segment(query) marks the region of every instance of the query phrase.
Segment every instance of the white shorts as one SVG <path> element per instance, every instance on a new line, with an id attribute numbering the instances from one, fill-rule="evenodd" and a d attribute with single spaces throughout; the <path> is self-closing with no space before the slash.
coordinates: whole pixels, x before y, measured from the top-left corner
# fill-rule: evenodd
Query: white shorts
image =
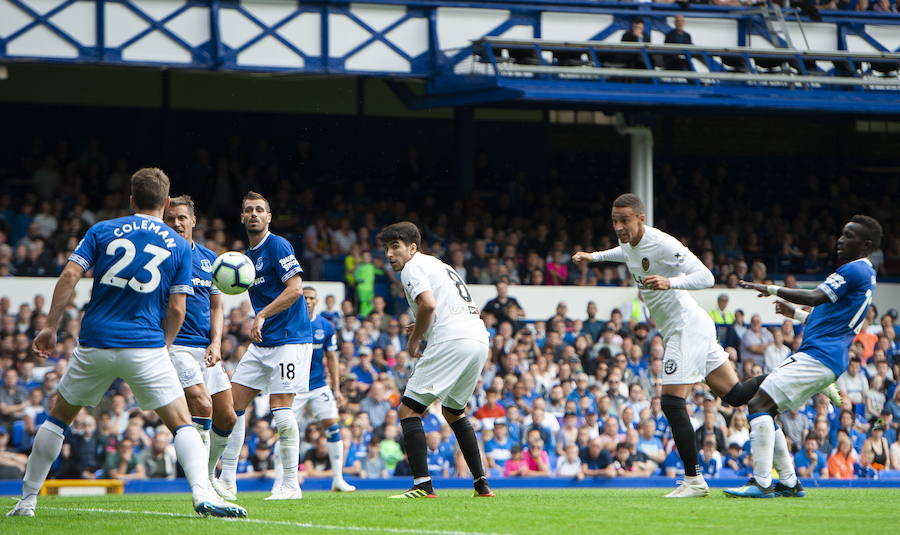
<path id="1" fill-rule="evenodd" d="M 169 348 L 169 354 L 183 389 L 199 384 L 205 384 L 210 395 L 214 395 L 231 388 L 230 382 L 219 361 L 212 367 L 207 367 L 205 363 L 206 348 L 174 345 Z"/>
<path id="2" fill-rule="evenodd" d="M 770 396 L 777 405 L 779 412 L 798 409 L 814 396 L 836 380 L 834 372 L 824 364 L 804 353 L 794 353 L 786 358 L 781 365 L 771 371 L 761 384 L 760 389 Z"/>
<path id="3" fill-rule="evenodd" d="M 237 365 L 231 381 L 255 390 L 265 391 L 271 394 L 295 394 L 308 392 L 309 374 L 313 348 L 311 344 L 290 344 L 273 347 L 263 347 L 251 344 Z"/>
<path id="4" fill-rule="evenodd" d="M 662 385 L 673 385 L 692 384 L 704 381 L 707 375 L 725 363 L 728 359 L 728 355 L 718 342 L 716 338 L 715 326 L 710 322 L 704 321 L 692 326 L 688 326 L 672 334 L 666 339 L 663 366 Z"/>
<path id="5" fill-rule="evenodd" d="M 463 409 L 473 393 L 488 356 L 489 347 L 486 341 L 471 339 L 455 339 L 428 346 L 423 355 L 416 363 L 403 394 L 426 406 L 430 405 L 435 399 L 440 399 L 445 407 L 456 409 Z"/>
<path id="6" fill-rule="evenodd" d="M 165 347 L 153 348 L 99 348 L 77 347 L 74 351 L 64 375 L 59 385 L 59 392 L 68 404 L 79 406 L 96 406 L 113 381 L 120 377 L 128 383 L 140 408 L 144 410 L 155 410 L 183 397 L 183 390 Z"/>
<path id="7" fill-rule="evenodd" d="M 292 408 L 298 421 L 303 421 L 302 416 L 303 412 L 307 405 L 309 405 L 314 421 L 318 422 L 329 419 L 338 419 L 338 412 L 335 397 L 331 389 L 327 385 L 315 389 L 311 391 L 299 394 L 294 399 Z"/>

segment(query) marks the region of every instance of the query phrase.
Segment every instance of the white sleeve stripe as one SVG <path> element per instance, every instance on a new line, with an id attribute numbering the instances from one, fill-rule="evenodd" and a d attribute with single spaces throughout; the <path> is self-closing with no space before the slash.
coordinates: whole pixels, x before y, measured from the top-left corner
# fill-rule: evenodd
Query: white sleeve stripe
<path id="1" fill-rule="evenodd" d="M 837 296 L 829 285 L 822 283 L 817 288 L 823 291 L 829 298 L 832 303 L 837 302 Z"/>
<path id="2" fill-rule="evenodd" d="M 169 294 L 182 294 L 193 295 L 194 293 L 192 285 L 174 285 L 169 288 Z"/>
<path id="3" fill-rule="evenodd" d="M 298 265 L 293 268 L 281 277 L 281 281 L 284 283 L 292 277 L 298 274 L 303 272 L 302 268 Z"/>
<path id="4" fill-rule="evenodd" d="M 85 271 L 89 270 L 91 266 L 89 262 L 81 256 L 73 252 L 67 260 L 75 263 L 82 267 Z"/>

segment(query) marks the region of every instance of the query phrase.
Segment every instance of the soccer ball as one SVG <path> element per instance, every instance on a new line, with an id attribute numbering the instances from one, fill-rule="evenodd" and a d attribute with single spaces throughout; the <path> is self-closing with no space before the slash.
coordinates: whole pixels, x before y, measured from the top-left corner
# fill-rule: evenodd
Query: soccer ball
<path id="1" fill-rule="evenodd" d="M 247 291 L 253 283 L 256 277 L 256 270 L 250 259 L 242 253 L 232 251 L 221 254 L 213 263 L 211 276 L 213 284 L 222 292 L 229 295 L 236 295 Z"/>

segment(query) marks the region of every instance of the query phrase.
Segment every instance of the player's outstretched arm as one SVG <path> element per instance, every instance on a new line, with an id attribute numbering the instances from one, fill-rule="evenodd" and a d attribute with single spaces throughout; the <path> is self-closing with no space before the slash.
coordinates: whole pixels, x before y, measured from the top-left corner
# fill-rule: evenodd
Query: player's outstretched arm
<path id="1" fill-rule="evenodd" d="M 739 286 L 743 288 L 757 291 L 759 293 L 758 297 L 766 297 L 770 295 L 779 297 L 791 303 L 808 306 L 817 306 L 831 301 L 829 298 L 821 289 L 817 288 L 808 290 L 804 289 L 791 288 L 787 288 L 774 285 L 765 285 L 744 281 L 740 281 Z"/>
<path id="2" fill-rule="evenodd" d="M 186 311 L 186 300 L 187 294 L 179 293 L 177 294 L 170 294 L 164 324 L 165 342 L 167 347 L 172 345 L 176 337 L 182 326 Z"/>
<path id="3" fill-rule="evenodd" d="M 55 286 L 45 327 L 35 338 L 33 344 L 34 351 L 47 357 L 50 352 L 54 351 L 56 346 L 56 333 L 65 308 L 70 303 L 76 284 L 81 278 L 84 271 L 83 267 L 74 262 L 68 261 Z"/>
<path id="4" fill-rule="evenodd" d="M 621 247 L 615 247 L 615 248 L 603 251 L 589 252 L 580 251 L 573 254 L 572 258 L 575 263 L 588 262 L 599 262 L 603 261 L 624 263 L 625 261 L 624 253 L 622 252 Z"/>

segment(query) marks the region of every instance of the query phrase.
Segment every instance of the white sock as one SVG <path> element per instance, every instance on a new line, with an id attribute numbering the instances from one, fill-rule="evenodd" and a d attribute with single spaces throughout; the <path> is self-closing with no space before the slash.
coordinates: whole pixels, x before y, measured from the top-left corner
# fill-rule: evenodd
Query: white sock
<path id="1" fill-rule="evenodd" d="M 211 480 L 215 475 L 215 469 L 219 459 L 222 455 L 229 442 L 231 436 L 230 432 L 224 436 L 220 430 L 214 430 L 210 435 L 209 453 L 208 462 L 209 476 Z"/>
<path id="2" fill-rule="evenodd" d="M 775 432 L 774 439 L 774 453 L 773 460 L 774 466 L 778 473 L 781 483 L 788 487 L 794 487 L 797 483 L 792 456 L 788 448 L 783 430 L 779 427 Z"/>
<path id="3" fill-rule="evenodd" d="M 274 474 L 273 490 L 281 487 L 283 480 L 284 469 L 282 464 L 281 445 L 279 441 L 274 449 L 273 458 Z"/>
<path id="4" fill-rule="evenodd" d="M 244 411 L 236 411 L 237 416 L 237 420 L 226 446 L 221 456 L 222 462 L 222 470 L 219 478 L 229 483 L 234 483 L 236 479 L 236 468 L 241 449 L 244 443 L 245 431 L 245 420 Z"/>
<path id="5" fill-rule="evenodd" d="M 289 408 L 277 408 L 273 410 L 273 420 L 277 428 L 279 435 L 279 446 L 283 470 L 282 483 L 283 486 L 293 488 L 298 486 L 297 479 L 297 472 L 299 460 L 299 429 L 296 419 L 292 410 Z"/>
<path id="6" fill-rule="evenodd" d="M 57 423 L 46 420 L 37 431 L 28 460 L 23 482 L 23 498 L 38 494 L 46 478 L 53 463 L 60 453 L 63 444 L 66 425 L 54 418 Z"/>
<path id="7" fill-rule="evenodd" d="M 768 413 L 754 418 L 750 421 L 751 431 L 750 435 L 751 441 L 751 451 L 753 458 L 753 475 L 759 485 L 763 487 L 767 487 L 771 486 L 774 449 L 775 433 L 773 418 Z"/>
<path id="8" fill-rule="evenodd" d="M 327 444 L 329 459 L 333 474 L 333 481 L 336 483 L 343 481 L 342 466 L 343 468 L 343 444 L 340 438 L 340 427 L 336 424 L 326 429 L 325 433 L 328 440 Z M 338 439 L 333 441 L 334 438 Z"/>
<path id="9" fill-rule="evenodd" d="M 193 426 L 185 425 L 175 429 L 174 443 L 177 457 L 194 494 L 208 495 L 212 493 L 207 472 L 207 464 L 208 452 L 197 431 Z"/>

